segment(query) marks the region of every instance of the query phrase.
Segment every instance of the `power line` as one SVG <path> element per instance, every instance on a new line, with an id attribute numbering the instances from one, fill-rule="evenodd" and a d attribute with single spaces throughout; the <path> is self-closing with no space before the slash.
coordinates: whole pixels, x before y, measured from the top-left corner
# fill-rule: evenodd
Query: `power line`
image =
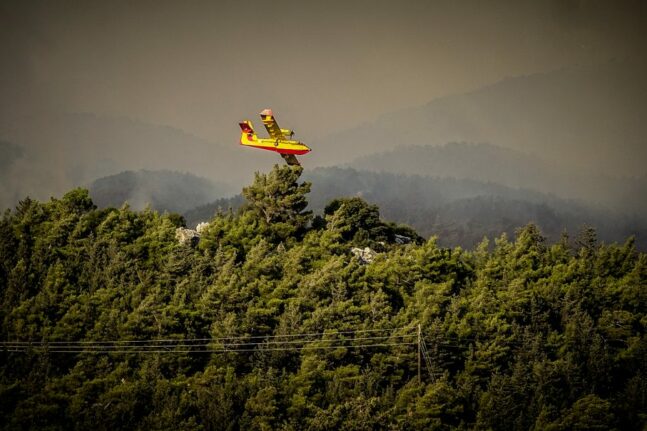
<path id="1" fill-rule="evenodd" d="M 272 335 L 246 335 L 206 338 L 190 338 L 135 340 L 89 340 L 67 341 L 0 341 L 0 348 L 7 352 L 45 351 L 53 353 L 219 353 L 231 352 L 313 350 L 347 348 L 396 346 L 422 343 L 421 352 L 425 358 L 426 365 L 429 369 L 427 339 L 436 347 L 463 350 L 469 349 L 473 343 L 498 344 L 503 347 L 523 345 L 523 340 L 506 340 L 480 339 L 473 336 L 462 336 L 452 335 L 440 337 L 435 336 L 430 340 L 422 337 L 416 342 L 406 342 L 419 334 L 416 333 L 394 334 L 399 331 L 414 331 L 416 327 L 400 327 L 388 329 L 370 329 L 327 332 Z M 366 334 L 371 336 L 343 338 L 324 338 L 357 334 Z M 350 344 L 359 341 L 370 341 L 370 343 L 357 345 Z M 380 335 L 369 335 L 390 332 L 390 334 Z M 312 346 L 317 343 L 326 344 L 322 346 Z M 223 345 L 215 348 L 214 343 Z M 314 339 L 306 337 L 323 337 Z"/>
<path id="2" fill-rule="evenodd" d="M 185 343 L 178 339 L 179 342 L 164 344 L 145 344 L 149 341 L 141 340 L 137 340 L 144 344 L 121 344 L 121 342 L 116 342 L 109 344 L 88 344 L 91 342 L 68 342 L 65 344 L 61 343 L 35 342 L 0 342 L 0 346 L 5 348 L 6 351 L 25 351 L 29 349 L 41 349 L 44 347 L 51 347 L 50 352 L 54 349 L 83 349 L 87 350 L 92 349 L 96 350 L 101 349 L 107 350 L 112 349 L 133 349 L 138 348 L 142 349 L 163 348 L 184 347 L 188 348 L 207 347 L 211 346 L 215 343 Z M 248 347 L 274 345 L 305 344 L 305 345 L 318 343 L 333 344 L 339 347 L 345 347 L 349 343 L 354 341 L 375 340 L 386 341 L 400 339 L 404 339 L 416 337 L 415 333 L 396 336 L 392 335 L 377 337 L 360 337 L 344 339 L 310 339 L 304 340 L 270 341 L 245 342 L 227 343 L 221 343 L 227 351 L 231 351 L 237 347 Z M 472 343 L 459 343 L 448 341 L 436 341 L 431 344 L 439 347 L 463 350 L 469 349 Z M 509 341 L 507 342 L 501 342 L 501 347 L 520 346 L 520 342 Z M 422 339 L 426 345 L 426 339 Z"/>
<path id="3" fill-rule="evenodd" d="M 402 328 L 382 329 L 376 329 L 354 330 L 329 332 L 309 333 L 304 333 L 277 335 L 248 335 L 202 338 L 188 338 L 166 339 L 136 340 L 107 340 L 87 341 L 83 340 L 75 341 L 6 341 L 0 342 L 1 346 L 9 343 L 16 344 L 21 344 L 32 345 L 38 343 L 46 343 L 51 345 L 58 344 L 68 344 L 72 343 L 85 344 L 95 344 L 138 343 L 161 342 L 179 342 L 194 341 L 235 340 L 263 339 L 286 338 L 340 335 L 360 333 L 365 333 L 386 332 L 391 331 L 393 332 L 411 328 Z"/>
<path id="4" fill-rule="evenodd" d="M 316 350 L 351 348 L 366 348 L 414 345 L 408 340 L 416 334 L 392 334 L 406 328 L 393 328 L 391 329 L 372 329 L 274 335 L 239 336 L 204 338 L 133 340 L 89 340 L 67 341 L 8 341 L 0 342 L 0 346 L 9 352 L 25 352 L 32 351 L 52 353 L 129 353 L 137 354 L 146 353 L 212 353 Z M 354 336 L 347 338 L 336 338 L 341 335 L 365 335 L 369 336 Z M 378 335 L 389 331 L 390 334 Z M 353 344 L 361 341 L 364 344 Z M 222 346 L 214 347 L 214 343 Z"/>
<path id="5" fill-rule="evenodd" d="M 354 345 L 321 346 L 281 347 L 260 348 L 228 349 L 202 349 L 198 350 L 194 349 L 182 350 L 147 350 L 125 349 L 126 350 L 88 349 L 61 349 L 57 348 L 53 349 L 49 349 L 38 347 L 34 349 L 41 352 L 54 353 L 127 353 L 139 354 L 148 353 L 224 353 L 251 352 L 280 351 L 326 350 L 331 349 L 365 348 L 403 346 L 416 345 L 416 342 L 400 342 L 398 343 L 378 343 Z M 14 349 L 6 351 L 13 352 L 26 352 L 31 349 Z"/>
<path id="6" fill-rule="evenodd" d="M 160 343 L 159 340 L 146 341 L 142 340 L 140 344 L 123 344 L 128 342 L 117 341 L 109 343 L 79 342 L 49 342 L 45 341 L 33 342 L 2 342 L 0 345 L 11 347 L 19 347 L 42 346 L 44 345 L 58 347 L 76 346 L 81 347 L 105 347 L 116 346 L 127 347 L 130 345 L 134 347 L 153 346 L 165 347 L 177 345 L 192 346 L 207 346 L 219 342 L 226 345 L 254 345 L 277 344 L 292 344 L 309 343 L 324 342 L 328 343 L 333 342 L 345 342 L 361 340 L 383 340 L 414 337 L 416 335 L 411 334 L 407 335 L 391 335 L 371 337 L 359 337 L 331 339 L 311 339 L 278 341 L 274 340 L 260 341 L 254 341 L 244 342 L 243 340 L 230 343 L 215 339 L 211 342 L 205 343 L 191 342 L 187 343 L 182 340 L 170 343 Z"/>
<path id="7" fill-rule="evenodd" d="M 118 343 L 106 344 L 93 344 L 69 342 L 64 344 L 41 342 L 26 344 L 9 342 L 2 345 L 12 348 L 20 348 L 50 346 L 54 348 L 103 348 L 107 349 L 112 348 L 144 348 L 162 348 L 178 346 L 179 347 L 208 347 L 215 343 L 188 343 L 180 342 L 164 344 L 155 343 L 131 345 Z M 224 343 L 219 343 L 225 346 L 231 346 L 235 347 L 244 346 L 299 344 L 328 343 L 344 343 L 356 341 L 375 340 L 382 340 L 386 341 L 390 340 L 410 338 L 416 336 L 412 334 L 406 335 L 394 335 L 367 337 L 358 337 L 343 339 L 309 339 L 299 340 L 277 341 L 273 340 L 267 341 Z"/>
<path id="8" fill-rule="evenodd" d="M 183 347 L 195 348 L 196 347 L 208 347 L 218 343 L 185 343 L 179 340 L 179 342 L 163 344 L 151 344 L 143 340 L 139 340 L 143 344 L 122 344 L 122 342 L 116 342 L 109 344 L 91 344 L 87 342 L 50 343 L 46 342 L 0 342 L 0 346 L 9 349 L 23 349 L 49 347 L 60 349 L 67 348 L 87 349 L 142 348 L 160 348 Z M 240 342 L 232 343 L 219 343 L 225 346 L 237 347 L 244 346 L 255 346 L 297 344 L 334 343 L 341 345 L 355 341 L 374 340 L 382 340 L 386 341 L 391 340 L 412 338 L 417 336 L 414 334 L 396 336 L 392 335 L 379 337 L 361 337 L 342 339 L 317 339 L 274 341 Z M 472 343 L 458 343 L 450 341 L 436 341 L 431 344 L 446 348 L 468 349 Z M 502 347 L 519 346 L 523 343 L 511 341 L 497 343 Z M 426 344 L 426 339 L 422 339 Z"/>

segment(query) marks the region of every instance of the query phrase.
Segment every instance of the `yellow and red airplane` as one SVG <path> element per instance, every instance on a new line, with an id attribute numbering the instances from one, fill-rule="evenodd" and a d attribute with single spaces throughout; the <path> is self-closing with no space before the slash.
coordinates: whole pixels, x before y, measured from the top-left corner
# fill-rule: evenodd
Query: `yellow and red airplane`
<path id="1" fill-rule="evenodd" d="M 289 129 L 283 129 L 278 126 L 271 109 L 265 109 L 260 114 L 262 120 L 271 138 L 258 138 L 253 128 L 251 121 L 247 120 L 239 123 L 242 130 L 240 141 L 241 145 L 273 151 L 277 152 L 284 158 L 288 165 L 300 165 L 295 155 L 304 155 L 312 150 L 301 142 L 293 139 L 294 131 Z"/>

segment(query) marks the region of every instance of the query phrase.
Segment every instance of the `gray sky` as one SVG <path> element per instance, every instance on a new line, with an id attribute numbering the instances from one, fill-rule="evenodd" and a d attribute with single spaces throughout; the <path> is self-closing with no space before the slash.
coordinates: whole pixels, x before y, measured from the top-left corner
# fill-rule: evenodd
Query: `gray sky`
<path id="1" fill-rule="evenodd" d="M 378 114 L 420 104 L 441 96 L 464 92 L 509 76 L 552 70 L 575 64 L 593 64 L 615 58 L 627 58 L 644 63 L 646 48 L 646 2 L 636 1 L 339 1 L 137 1 L 46 1 L 3 1 L 0 5 L 0 91 L 3 101 L 0 112 L 3 117 L 43 110 L 85 112 L 129 117 L 177 127 L 207 139 L 222 142 L 237 140 L 237 120 L 256 117 L 263 107 L 273 107 L 283 127 L 294 127 L 300 135 L 314 138 L 373 119 Z"/>

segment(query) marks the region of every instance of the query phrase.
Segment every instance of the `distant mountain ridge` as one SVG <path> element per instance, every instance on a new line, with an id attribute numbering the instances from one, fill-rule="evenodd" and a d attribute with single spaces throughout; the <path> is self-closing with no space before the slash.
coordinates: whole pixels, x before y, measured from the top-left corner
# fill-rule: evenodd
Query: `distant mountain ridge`
<path id="1" fill-rule="evenodd" d="M 449 143 L 441 146 L 400 146 L 392 150 L 360 157 L 348 164 L 352 167 L 367 171 L 469 179 L 486 182 L 492 182 L 514 188 L 527 188 L 569 199 L 578 199 L 603 205 L 625 212 L 647 216 L 647 199 L 631 199 L 647 193 L 647 177 L 637 178 L 603 176 L 587 170 L 573 170 L 567 165 L 552 162 L 514 150 L 484 143 Z"/>
<path id="2" fill-rule="evenodd" d="M 494 84 L 465 93 L 435 99 L 424 105 L 385 114 L 366 124 L 330 135 L 313 143 L 317 165 L 339 164 L 370 153 L 391 150 L 400 145 L 440 145 L 450 142 L 486 142 L 532 154 L 579 169 L 583 167 L 617 175 L 641 176 L 647 174 L 644 162 L 647 158 L 646 138 L 647 134 L 647 70 L 629 62 L 611 62 L 589 67 L 578 67 L 505 79 Z"/>
<path id="3" fill-rule="evenodd" d="M 516 228 L 531 222 L 538 224 L 546 236 L 552 241 L 557 241 L 564 230 L 574 234 L 586 225 L 597 228 L 601 239 L 608 241 L 621 241 L 629 235 L 635 234 L 640 247 L 647 247 L 647 227 L 642 219 L 625 215 L 621 212 L 603 208 L 581 201 L 564 199 L 529 189 L 507 187 L 499 184 L 468 179 L 442 178 L 386 173 L 380 173 L 337 168 L 319 168 L 303 176 L 313 184 L 310 199 L 311 205 L 315 210 L 332 198 L 343 196 L 359 196 L 379 206 L 385 219 L 408 224 L 416 229 L 423 236 L 438 235 L 441 243 L 449 245 L 473 246 L 485 236 L 497 235 L 503 232 L 513 235 Z"/>
<path id="4" fill-rule="evenodd" d="M 100 207 L 120 207 L 126 202 L 134 209 L 142 209 L 147 206 L 160 211 L 179 212 L 184 212 L 224 195 L 230 194 L 230 189 L 226 186 L 191 174 L 169 171 L 155 171 L 141 170 L 139 171 L 125 171 L 118 174 L 98 179 L 91 183 L 89 190 L 93 201 Z"/>
<path id="5" fill-rule="evenodd" d="M 312 182 L 312 190 L 308 197 L 311 209 L 321 214 L 325 205 L 334 198 L 358 196 L 380 207 L 382 217 L 387 220 L 408 224 L 424 236 L 437 235 L 441 244 L 472 247 L 485 236 L 493 237 L 505 232 L 512 236 L 516 228 L 533 222 L 539 225 L 545 235 L 552 241 L 557 241 L 564 230 L 573 235 L 586 226 L 595 226 L 601 239 L 607 241 L 621 241 L 630 235 L 636 235 L 638 247 L 647 248 L 647 227 L 641 219 L 631 217 L 579 201 L 562 199 L 555 196 L 528 189 L 507 187 L 499 184 L 468 179 L 444 178 L 363 171 L 350 168 L 318 168 L 304 173 L 303 179 Z M 219 200 L 183 213 L 188 225 L 194 227 L 198 222 L 207 221 L 219 210 L 236 209 L 245 202 L 239 194 L 233 198 Z"/>
<path id="6" fill-rule="evenodd" d="M 0 206 L 11 207 L 17 203 L 11 196 L 29 196 L 45 200 L 51 196 L 61 194 L 73 187 L 83 186 L 98 178 L 129 170 L 167 170 L 188 172 L 217 181 L 227 183 L 238 188 L 252 180 L 254 171 L 268 168 L 279 160 L 239 148 L 236 144 L 237 133 L 232 126 L 232 145 L 213 143 L 176 128 L 152 124 L 127 118 L 105 116 L 86 113 L 73 113 L 57 114 L 47 113 L 17 119 L 10 123 L 0 124 L 0 139 L 20 148 L 23 153 L 19 162 L 7 167 L 7 179 L 3 184 L 12 194 L 0 202 Z"/>
<path id="7" fill-rule="evenodd" d="M 472 177 L 479 180 L 499 182 L 514 187 L 528 187 L 546 192 L 579 191 L 564 196 L 596 201 L 597 194 L 614 199 L 601 202 L 628 208 L 635 204 L 641 208 L 647 207 L 647 169 L 644 162 L 647 158 L 647 121 L 647 72 L 626 62 L 611 62 L 601 65 L 568 69 L 511 78 L 465 93 L 434 99 L 425 105 L 385 114 L 368 123 L 343 131 L 335 132 L 323 139 L 307 141 L 314 151 L 302 160 L 305 167 L 350 165 L 373 170 L 369 163 L 377 163 L 377 158 L 356 165 L 352 160 L 378 152 L 392 152 L 401 146 L 444 145 L 449 142 L 489 142 L 496 146 L 525 154 L 535 154 L 551 166 L 559 165 L 562 172 L 570 171 L 574 175 L 544 175 L 545 188 L 538 182 L 524 182 L 526 178 L 539 178 L 544 169 L 502 153 L 509 166 L 488 158 L 488 151 L 480 152 L 481 165 L 497 165 L 496 171 L 512 173 L 510 166 L 518 165 L 515 181 L 504 181 L 497 177 Z M 250 182 L 254 171 L 264 171 L 282 160 L 274 154 L 240 148 L 236 143 L 238 132 L 232 123 L 231 138 L 226 145 L 210 142 L 179 129 L 126 118 L 84 113 L 47 113 L 0 121 L 0 139 L 20 149 L 21 157 L 8 159 L 0 195 L 0 207 L 12 207 L 20 197 L 29 196 L 40 199 L 63 193 L 73 187 L 86 185 L 94 179 L 128 170 L 169 170 L 184 171 L 239 187 Z M 414 159 L 390 160 L 402 166 L 387 171 L 433 175 L 458 175 L 462 165 L 454 164 L 455 172 L 437 173 L 422 169 L 405 170 L 423 154 L 417 154 Z M 596 181 L 588 194 L 577 194 L 591 185 L 591 174 L 581 175 L 583 167 L 599 176 L 609 172 L 616 176 L 638 177 L 635 182 L 612 178 Z"/>

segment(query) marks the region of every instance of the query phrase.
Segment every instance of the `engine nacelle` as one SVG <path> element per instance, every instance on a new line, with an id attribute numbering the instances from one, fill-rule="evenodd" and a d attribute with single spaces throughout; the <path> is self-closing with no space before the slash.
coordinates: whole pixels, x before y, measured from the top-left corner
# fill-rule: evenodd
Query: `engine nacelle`
<path id="1" fill-rule="evenodd" d="M 285 137 L 290 138 L 294 135 L 294 131 L 290 129 L 286 129 L 280 128 L 281 132 Z"/>

